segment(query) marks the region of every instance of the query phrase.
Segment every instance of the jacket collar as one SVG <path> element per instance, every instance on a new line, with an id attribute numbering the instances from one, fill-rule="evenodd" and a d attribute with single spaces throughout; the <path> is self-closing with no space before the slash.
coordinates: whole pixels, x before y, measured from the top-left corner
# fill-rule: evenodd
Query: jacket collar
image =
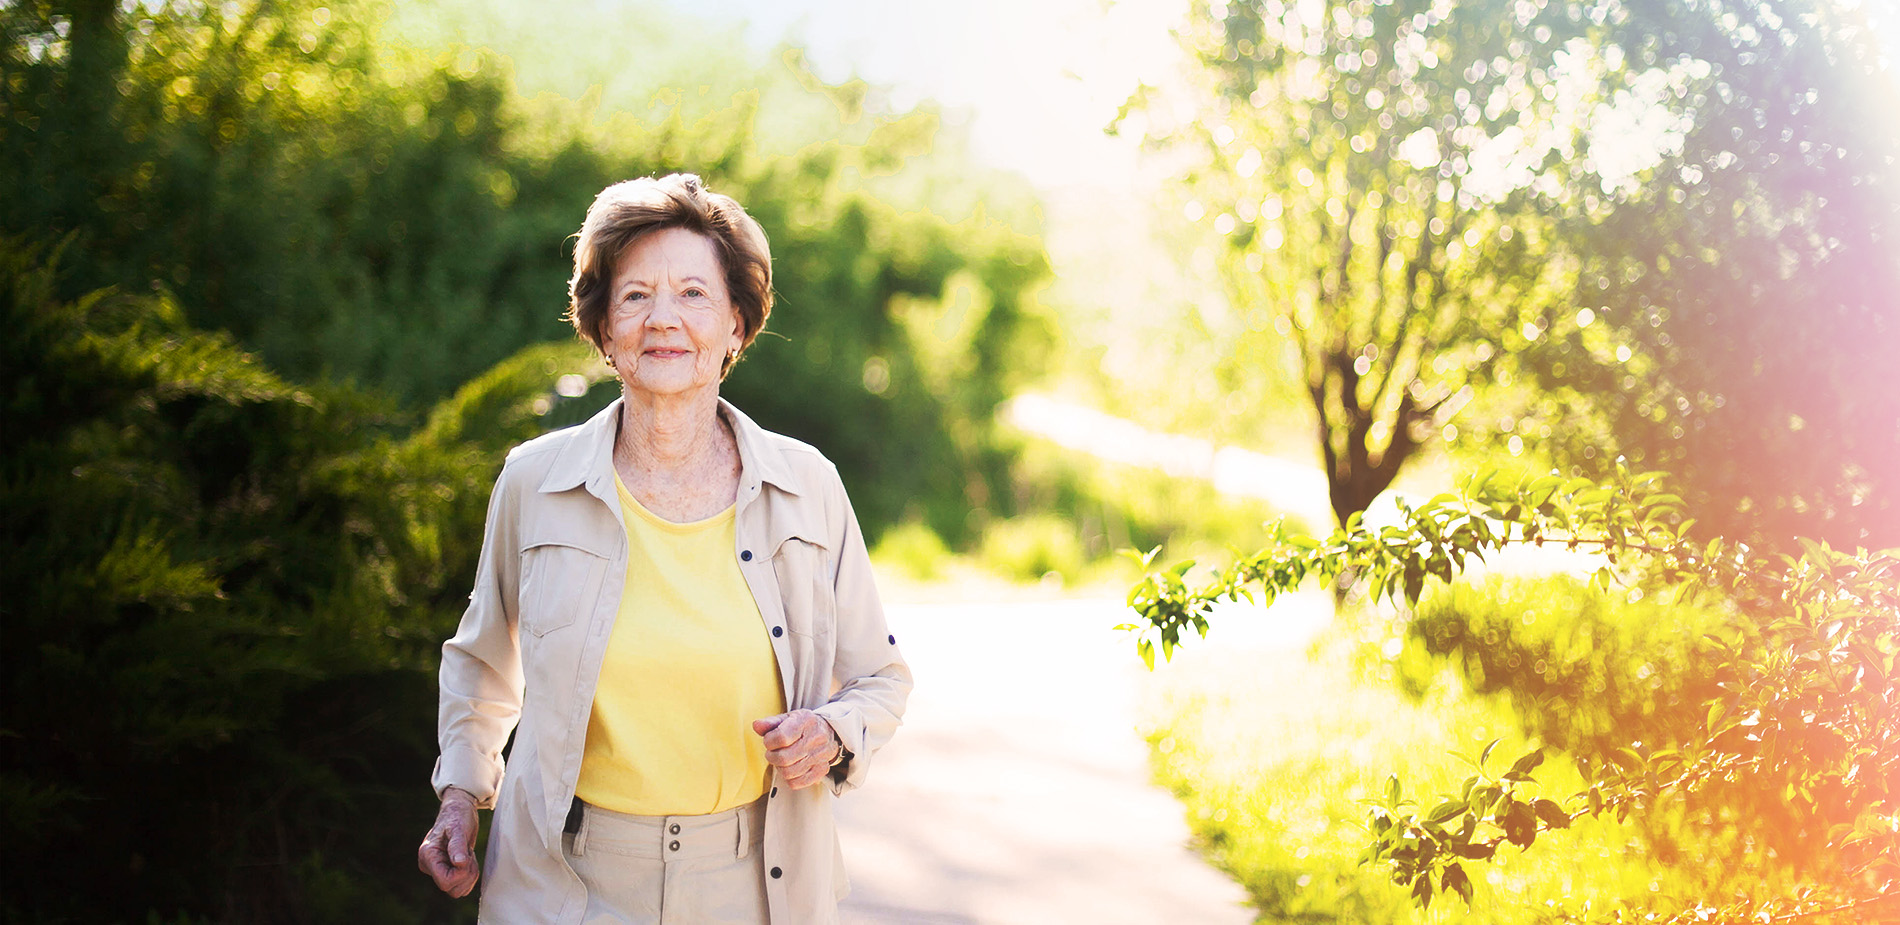
<path id="1" fill-rule="evenodd" d="M 610 498 L 613 472 L 613 448 L 623 399 L 617 397 L 612 403 L 575 429 L 573 434 L 559 449 L 539 488 L 543 492 L 559 492 L 585 485 L 596 495 Z M 740 457 L 740 490 L 742 499 L 754 495 L 762 482 L 794 495 L 801 494 L 803 487 L 771 435 L 722 397 L 718 401 L 718 411 L 732 427 Z"/>

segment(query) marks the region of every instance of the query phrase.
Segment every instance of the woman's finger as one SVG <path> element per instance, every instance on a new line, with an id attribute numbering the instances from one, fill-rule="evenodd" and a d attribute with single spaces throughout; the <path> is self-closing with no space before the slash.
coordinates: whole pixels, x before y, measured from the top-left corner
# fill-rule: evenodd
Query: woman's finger
<path id="1" fill-rule="evenodd" d="M 479 878 L 479 871 L 472 867 L 459 872 L 452 878 L 449 886 L 443 889 L 455 898 L 461 898 L 467 895 L 475 886 Z"/>
<path id="2" fill-rule="evenodd" d="M 463 819 L 458 816 L 450 820 L 445 836 L 448 860 L 458 870 L 466 868 L 471 860 L 472 835 Z"/>
<path id="3" fill-rule="evenodd" d="M 433 830 L 424 842 L 419 855 L 419 865 L 422 871 L 430 877 L 439 889 L 450 891 L 456 872 L 442 848 L 439 833 Z"/>

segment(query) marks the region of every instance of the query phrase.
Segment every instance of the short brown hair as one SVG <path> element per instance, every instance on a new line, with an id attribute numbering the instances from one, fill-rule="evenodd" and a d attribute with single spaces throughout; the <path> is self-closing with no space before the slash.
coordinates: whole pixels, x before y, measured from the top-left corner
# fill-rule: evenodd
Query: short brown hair
<path id="1" fill-rule="evenodd" d="M 741 354 L 763 328 L 772 308 L 771 259 L 766 234 L 733 198 L 709 191 L 697 175 L 676 173 L 660 178 L 642 178 L 611 184 L 595 198 L 577 235 L 573 274 L 569 286 L 570 302 L 566 316 L 580 335 L 599 349 L 604 349 L 606 320 L 612 280 L 620 255 L 636 240 L 655 231 L 680 227 L 700 234 L 712 241 L 721 263 L 729 298 L 741 320 L 743 331 Z M 730 368 L 736 356 L 721 370 Z"/>

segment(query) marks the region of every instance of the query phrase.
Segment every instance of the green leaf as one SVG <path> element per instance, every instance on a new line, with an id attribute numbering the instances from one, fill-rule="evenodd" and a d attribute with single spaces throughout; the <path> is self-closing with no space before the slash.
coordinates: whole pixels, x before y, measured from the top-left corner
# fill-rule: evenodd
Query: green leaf
<path id="1" fill-rule="evenodd" d="M 1398 778 L 1395 774 L 1389 776 L 1386 789 L 1387 801 L 1388 806 L 1396 808 L 1399 803 L 1401 791 L 1401 786 Z"/>
<path id="2" fill-rule="evenodd" d="M 1509 842 L 1520 847 L 1527 848 L 1534 842 L 1536 835 L 1536 816 L 1530 805 L 1519 801 L 1513 801 L 1504 816 L 1501 825 Z"/>
<path id="3" fill-rule="evenodd" d="M 1600 506 L 1611 498 L 1612 490 L 1605 488 L 1598 488 L 1582 492 L 1577 495 L 1575 500 L 1579 506 L 1588 507 Z"/>
<path id="4" fill-rule="evenodd" d="M 1468 909 L 1472 903 L 1473 885 L 1460 864 L 1451 864 L 1445 870 L 1440 883 L 1442 891 L 1455 893 L 1466 902 Z"/>
<path id="5" fill-rule="evenodd" d="M 1158 554 L 1162 547 L 1158 545 L 1146 552 L 1142 553 L 1130 548 L 1124 548 L 1117 550 L 1118 554 L 1127 558 L 1134 562 L 1145 570 L 1149 567 L 1153 560 Z"/>
<path id="6" fill-rule="evenodd" d="M 1543 749 L 1539 748 L 1519 758 L 1505 776 L 1505 780 L 1516 781 L 1522 781 L 1531 779 L 1531 772 L 1543 762 Z"/>
<path id="7" fill-rule="evenodd" d="M 1426 816 L 1427 821 L 1434 823 L 1442 823 L 1466 811 L 1468 807 L 1466 801 L 1459 799 L 1448 799 L 1434 807 Z"/>
<path id="8" fill-rule="evenodd" d="M 1494 738 L 1482 751 L 1478 760 L 1480 768 L 1488 759 L 1497 746 L 1502 742 L 1502 738 Z"/>
<path id="9" fill-rule="evenodd" d="M 1617 762 L 1625 771 L 1634 772 L 1646 767 L 1647 763 L 1643 756 L 1632 748 L 1626 746 L 1615 749 L 1614 757 L 1621 759 Z"/>
<path id="10" fill-rule="evenodd" d="M 1494 856 L 1498 844 L 1494 841 L 1481 843 L 1469 843 L 1451 846 L 1451 852 L 1460 857 L 1473 860 L 1488 860 Z"/>
<path id="11" fill-rule="evenodd" d="M 1543 821 L 1547 829 L 1568 829 L 1571 825 L 1571 817 L 1556 802 L 1546 799 L 1535 799 L 1531 805 L 1537 818 Z"/>

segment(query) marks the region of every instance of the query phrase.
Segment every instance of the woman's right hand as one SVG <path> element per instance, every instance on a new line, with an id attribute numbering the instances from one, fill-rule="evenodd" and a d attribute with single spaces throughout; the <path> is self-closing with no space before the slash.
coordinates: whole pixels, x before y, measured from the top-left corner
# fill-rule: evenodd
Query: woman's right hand
<path id="1" fill-rule="evenodd" d="M 479 824 L 474 796 L 458 788 L 450 787 L 444 789 L 437 819 L 420 846 L 418 854 L 419 868 L 433 879 L 438 888 L 456 898 L 464 897 L 473 889 L 480 877 L 480 868 L 474 850 Z"/>

